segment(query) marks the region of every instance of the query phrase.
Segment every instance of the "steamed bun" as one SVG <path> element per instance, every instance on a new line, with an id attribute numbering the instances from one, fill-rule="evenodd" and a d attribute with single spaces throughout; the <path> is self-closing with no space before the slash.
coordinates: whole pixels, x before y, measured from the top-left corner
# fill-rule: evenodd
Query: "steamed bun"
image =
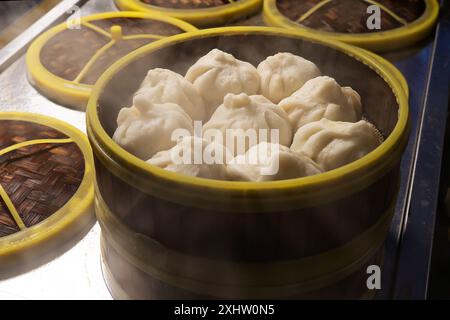
<path id="1" fill-rule="evenodd" d="M 186 73 L 186 79 L 192 83 L 203 98 L 211 115 L 219 105 L 221 105 L 226 94 L 231 93 L 237 94 L 241 93 L 245 93 L 249 95 L 253 95 L 258 93 L 260 88 L 260 81 L 258 73 L 255 67 L 249 63 L 238 60 L 232 55 L 217 49 L 214 49 L 198 60 Z"/>
<path id="2" fill-rule="evenodd" d="M 297 91 L 292 96 L 285 99 L 280 102 L 279 106 L 287 112 L 292 126 L 296 130 L 309 122 L 317 121 L 323 118 L 336 121 L 355 122 L 361 120 L 362 114 L 361 98 L 358 93 L 349 87 L 341 87 L 333 78 L 326 76 L 321 76 L 308 81 Z"/>
<path id="3" fill-rule="evenodd" d="M 278 103 L 283 99 L 288 97 L 303 86 L 305 82 L 321 75 L 320 71 L 314 63 L 301 57 L 286 52 L 284 53 L 279 53 L 266 59 L 260 63 L 257 69 L 261 79 L 261 93 L 273 102 Z"/>
<path id="4" fill-rule="evenodd" d="M 308 156 L 318 164 L 326 171 L 331 170 L 346 165 L 363 157 L 379 146 L 382 141 L 374 126 L 366 121 L 362 120 L 356 123 L 331 121 L 327 119 L 322 120 L 310 123 L 300 128 L 295 134 L 291 148 L 293 151 L 302 152 Z"/>
<path id="5" fill-rule="evenodd" d="M 287 147 L 277 144 L 263 142 L 249 149 L 245 155 L 239 155 L 231 161 L 228 167 L 228 175 L 231 180 L 248 181 L 258 182 L 290 179 L 314 175 L 322 172 L 322 169 L 308 157 L 302 154 L 294 152 Z"/>
<path id="6" fill-rule="evenodd" d="M 178 105 L 171 103 L 166 103 L 162 104 L 150 104 L 145 111 L 139 111 L 136 107 L 126 108 L 122 108 L 118 116 L 117 122 L 118 126 L 113 136 L 113 138 L 118 144 L 131 153 L 146 161 L 159 151 L 168 149 L 175 145 L 177 141 L 172 141 L 172 133 L 177 129 L 186 129 L 188 132 L 193 133 L 193 128 L 192 119 Z"/>
<path id="7" fill-rule="evenodd" d="M 150 164 L 174 172 L 190 176 L 204 178 L 213 179 L 226 180 L 227 176 L 226 166 L 227 158 L 231 158 L 226 148 L 221 144 L 213 142 L 211 143 L 201 138 L 193 136 L 181 138 L 173 148 L 157 153 L 154 157 L 147 161 Z"/>
<path id="8" fill-rule="evenodd" d="M 155 103 L 164 103 L 169 102 L 179 105 L 193 120 L 202 121 L 206 120 L 207 115 L 204 103 L 201 97 L 193 85 L 178 73 L 165 69 L 156 68 L 149 71 L 146 76 L 139 89 L 134 96 L 133 103 L 136 108 L 143 112 Z"/>
<path id="9" fill-rule="evenodd" d="M 213 133 L 213 130 L 220 132 L 222 136 L 223 141 L 227 140 L 227 146 L 235 155 L 245 153 L 249 148 L 258 143 L 263 141 L 276 142 L 289 147 L 292 140 L 292 131 L 287 114 L 283 110 L 261 95 L 256 95 L 250 96 L 244 93 L 236 95 L 234 94 L 227 94 L 222 105 L 218 107 L 210 119 L 203 127 L 203 135 L 209 131 Z M 247 130 L 254 130 L 255 138 L 253 141 L 245 141 L 245 146 L 241 143 L 242 148 L 238 148 L 239 143 L 235 143 L 235 147 L 230 146 L 227 138 L 227 129 L 231 129 L 231 133 L 234 141 L 242 137 Z M 272 130 L 278 130 L 279 137 L 279 141 L 272 141 L 271 136 Z M 260 139 L 261 129 L 267 130 L 265 136 Z"/>

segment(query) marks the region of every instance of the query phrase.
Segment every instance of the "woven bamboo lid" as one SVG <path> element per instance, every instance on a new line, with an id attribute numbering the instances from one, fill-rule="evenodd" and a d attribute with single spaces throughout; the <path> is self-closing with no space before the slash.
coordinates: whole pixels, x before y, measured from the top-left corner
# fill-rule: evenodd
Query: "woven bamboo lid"
<path id="1" fill-rule="evenodd" d="M 134 12 L 113 12 L 84 17 L 79 21 L 73 20 L 59 25 L 42 34 L 29 48 L 26 61 L 31 83 L 44 95 L 60 104 L 78 109 L 83 110 L 89 98 L 93 85 L 104 71 L 115 62 L 130 52 L 140 47 L 163 38 L 188 31 L 197 30 L 194 27 L 184 22 L 173 18 Z"/>
<path id="2" fill-rule="evenodd" d="M 265 0 L 264 9 L 264 19 L 270 25 L 294 29 L 306 30 L 326 37 L 360 46 L 378 52 L 388 51 L 405 47 L 422 39 L 430 33 L 438 17 L 439 7 L 437 0 L 405 0 L 401 1 L 395 0 Z"/>
<path id="3" fill-rule="evenodd" d="M 86 136 L 76 129 L 58 120 L 30 113 L 2 112 L 0 116 L 0 279 L 15 275 L 29 270 L 49 261 L 69 248 L 83 236 L 93 226 L 95 219 L 93 208 L 94 192 L 93 188 L 94 174 L 92 154 Z"/>
<path id="4" fill-rule="evenodd" d="M 260 10 L 263 0 L 115 0 L 117 7 L 122 10 L 132 10 L 145 12 L 162 14 L 184 20 L 197 26 L 203 27 L 224 25 L 250 15 Z"/>

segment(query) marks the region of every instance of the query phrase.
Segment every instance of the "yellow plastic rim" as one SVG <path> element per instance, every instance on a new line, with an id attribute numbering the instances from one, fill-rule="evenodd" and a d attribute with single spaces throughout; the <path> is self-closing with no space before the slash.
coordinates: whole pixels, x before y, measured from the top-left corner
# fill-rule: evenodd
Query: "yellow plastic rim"
<path id="1" fill-rule="evenodd" d="M 143 12 L 164 14 L 173 17 L 184 20 L 198 26 L 202 26 L 210 24 L 218 24 L 226 22 L 227 19 L 231 18 L 235 19 L 259 10 L 262 5 L 262 0 L 244 0 L 236 1 L 230 0 L 230 4 L 209 8 L 196 9 L 188 10 L 167 8 L 150 5 L 143 3 L 139 0 L 114 0 L 119 9 L 124 10 L 142 11 Z"/>
<path id="2" fill-rule="evenodd" d="M 272 26 L 281 27 L 298 30 L 307 31 L 315 35 L 355 45 L 375 51 L 380 52 L 393 50 L 408 46 L 426 37 L 432 29 L 439 15 L 439 4 L 437 0 L 424 0 L 426 4 L 426 9 L 422 16 L 413 22 L 393 30 L 370 33 L 354 34 L 347 34 L 322 31 L 304 26 L 289 19 L 280 12 L 277 7 L 277 0 L 264 0 L 264 19 L 267 24 Z"/>
<path id="3" fill-rule="evenodd" d="M 99 147 L 111 163 L 116 162 L 125 171 L 126 181 L 130 181 L 130 174 L 134 180 L 145 181 L 147 177 L 152 177 L 167 181 L 173 182 L 186 188 L 193 188 L 199 190 L 210 190 L 230 194 L 243 192 L 265 192 L 274 196 L 276 192 L 286 193 L 290 191 L 298 195 L 304 195 L 318 194 L 330 186 L 338 186 L 342 189 L 346 178 L 367 180 L 367 176 L 377 170 L 386 172 L 388 166 L 392 167 L 392 162 L 401 156 L 403 146 L 406 144 L 408 127 L 408 97 L 404 87 L 405 81 L 400 73 L 391 72 L 395 67 L 385 60 L 358 48 L 339 42 L 327 39 L 308 33 L 277 28 L 261 27 L 227 27 L 202 30 L 174 36 L 143 47 L 127 55 L 112 66 L 104 73 L 95 86 L 87 107 L 87 118 L 88 134 L 95 149 Z M 241 34 L 262 34 L 289 37 L 310 41 L 339 50 L 365 64 L 376 72 L 389 84 L 396 96 L 399 107 L 399 115 L 397 123 L 394 129 L 387 139 L 375 150 L 361 159 L 339 168 L 319 175 L 294 179 L 260 183 L 213 180 L 187 176 L 168 171 L 151 165 L 131 154 L 115 143 L 102 126 L 97 111 L 97 103 L 102 91 L 112 77 L 131 62 L 146 54 L 177 43 L 195 39 L 216 36 L 243 35 Z M 367 185 L 367 181 L 360 182 Z"/>
<path id="4" fill-rule="evenodd" d="M 62 23 L 49 30 L 41 35 L 32 43 L 27 52 L 26 59 L 27 68 L 31 82 L 38 87 L 49 97 L 78 109 L 84 109 L 92 91 L 92 85 L 85 84 L 67 80 L 56 75 L 47 70 L 42 63 L 40 57 L 41 51 L 47 42 L 59 33 L 67 30 L 67 23 Z M 90 21 L 114 18 L 137 18 L 153 20 L 169 23 L 187 32 L 198 30 L 195 27 L 183 21 L 159 14 L 148 14 L 140 12 L 112 12 L 92 15 L 81 18 L 80 23 L 89 23 Z"/>
<path id="5" fill-rule="evenodd" d="M 81 183 L 77 190 L 70 200 L 61 208 L 43 221 L 35 225 L 13 234 L 0 238 L 0 260 L 23 250 L 31 248 L 35 248 L 52 240 L 57 239 L 58 235 L 64 231 L 69 229 L 81 219 L 91 216 L 93 221 L 94 215 L 93 209 L 94 199 L 94 172 L 92 152 L 88 141 L 85 135 L 77 129 L 59 120 L 36 114 L 15 112 L 0 112 L 0 120 L 9 120 L 22 121 L 39 124 L 50 127 L 64 134 L 70 138 L 76 143 L 83 155 L 85 160 L 85 172 Z"/>

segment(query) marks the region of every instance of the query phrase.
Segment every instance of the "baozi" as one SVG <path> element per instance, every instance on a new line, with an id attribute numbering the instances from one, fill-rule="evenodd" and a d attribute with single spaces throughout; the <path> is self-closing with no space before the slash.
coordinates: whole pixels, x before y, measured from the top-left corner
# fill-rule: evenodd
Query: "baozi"
<path id="1" fill-rule="evenodd" d="M 241 93 L 245 93 L 249 95 L 253 95 L 258 93 L 260 88 L 260 81 L 258 73 L 255 67 L 249 63 L 238 60 L 232 55 L 217 49 L 214 49 L 198 60 L 194 65 L 190 67 L 186 74 L 186 79 L 193 83 L 195 87 L 202 96 L 207 106 L 210 115 L 214 112 L 217 107 L 221 105 L 226 94 L 231 93 L 237 94 Z"/>
<path id="2" fill-rule="evenodd" d="M 239 155 L 230 162 L 228 166 L 228 175 L 231 180 L 260 182 L 265 181 L 283 180 L 309 176 L 321 173 L 322 169 L 308 157 L 302 154 L 294 152 L 287 147 L 277 144 L 263 142 L 249 149 L 245 155 Z"/>
<path id="3" fill-rule="evenodd" d="M 357 92 L 349 87 L 342 88 L 333 78 L 326 76 L 321 76 L 308 81 L 297 91 L 292 96 L 285 99 L 280 102 L 279 106 L 287 112 L 292 126 L 295 131 L 306 124 L 324 118 L 336 121 L 355 122 L 361 120 L 362 114 L 361 98 Z"/>
<path id="4" fill-rule="evenodd" d="M 231 158 L 226 148 L 222 145 L 216 142 L 211 143 L 201 138 L 193 136 L 189 136 L 180 139 L 176 145 L 171 149 L 159 152 L 154 157 L 147 161 L 150 164 L 174 172 L 190 176 L 212 179 L 227 180 L 227 175 L 226 166 L 227 158 Z"/>
<path id="5" fill-rule="evenodd" d="M 279 53 L 267 58 L 259 64 L 258 68 L 218 49 L 213 49 L 191 66 L 184 77 L 170 70 L 157 68 L 150 70 L 133 98 L 133 106 L 120 111 L 113 139 L 122 147 L 150 164 L 171 171 L 190 176 L 211 179 L 261 182 L 290 179 L 314 175 L 340 167 L 365 156 L 381 144 L 384 139 L 372 124 L 362 119 L 361 96 L 350 87 L 341 87 L 332 77 L 324 76 L 313 62 L 286 52 Z"/>
<path id="6" fill-rule="evenodd" d="M 133 103 L 136 108 L 143 112 L 153 104 L 156 103 L 164 103 L 168 102 L 177 104 L 194 120 L 202 121 L 206 120 L 207 112 L 203 100 L 193 85 L 178 73 L 165 69 L 155 68 L 157 69 L 150 70 L 142 83 L 140 88 L 134 96 Z"/>
<path id="7" fill-rule="evenodd" d="M 234 155 L 243 154 L 251 147 L 263 141 L 274 142 L 287 146 L 291 144 L 293 134 L 287 114 L 283 110 L 261 95 L 256 95 L 250 96 L 244 93 L 239 94 L 227 94 L 222 105 L 218 107 L 208 122 L 203 127 L 203 135 L 219 131 L 221 135 L 222 141 L 226 141 L 226 145 Z M 248 134 L 248 141 L 243 141 L 244 134 Z M 241 144 L 238 140 L 241 139 Z"/>
<path id="8" fill-rule="evenodd" d="M 312 159 L 326 171 L 340 167 L 362 158 L 380 145 L 382 141 L 381 136 L 372 124 L 364 120 L 355 123 L 345 122 L 331 121 L 327 119 L 309 123 L 302 127 L 296 132 L 291 149 L 296 152 L 302 152 Z"/>
<path id="9" fill-rule="evenodd" d="M 273 102 L 278 103 L 283 99 L 288 97 L 303 86 L 307 81 L 321 75 L 320 71 L 314 63 L 299 56 L 294 55 L 290 53 L 283 52 L 267 58 L 258 65 L 257 69 L 261 79 L 261 93 L 267 98 Z"/>
<path id="10" fill-rule="evenodd" d="M 119 113 L 117 121 L 118 126 L 113 136 L 113 140 L 129 152 L 142 159 L 147 160 L 160 151 L 168 149 L 175 145 L 177 141 L 172 141 L 172 134 L 177 129 L 186 129 L 188 132 L 193 133 L 193 128 L 192 119 L 178 105 L 171 103 L 165 103 L 163 104 L 150 104 L 145 111 L 139 111 L 136 107 L 126 108 L 122 108 Z"/>

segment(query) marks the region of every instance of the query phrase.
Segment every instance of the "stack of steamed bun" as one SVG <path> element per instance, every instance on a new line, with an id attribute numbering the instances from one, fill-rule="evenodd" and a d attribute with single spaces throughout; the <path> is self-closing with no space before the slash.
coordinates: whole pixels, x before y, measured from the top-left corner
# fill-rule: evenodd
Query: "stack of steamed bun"
<path id="1" fill-rule="evenodd" d="M 362 119 L 362 107 L 360 95 L 350 87 L 342 87 L 331 77 L 323 76 L 317 66 L 310 61 L 290 53 L 279 53 L 264 60 L 256 68 L 250 63 L 238 60 L 233 55 L 214 48 L 190 67 L 185 76 L 166 69 L 154 69 L 149 71 L 140 88 L 134 95 L 132 107 L 121 109 L 117 120 L 118 126 L 113 138 L 118 144 L 131 153 L 152 165 L 185 175 L 211 179 L 245 181 L 268 181 L 290 179 L 313 175 L 328 171 L 350 163 L 368 154 L 382 143 L 379 133 L 373 125 Z M 219 130 L 225 138 L 227 129 L 278 130 L 278 139 L 273 144 L 270 139 L 245 146 L 244 150 L 232 150 L 212 139 L 200 136 L 194 132 L 194 121 L 203 121 L 203 133 L 211 129 Z M 202 162 L 180 163 L 172 161 L 174 152 L 190 150 L 193 158 L 208 148 L 214 150 L 215 157 L 223 158 L 223 162 L 208 163 Z M 176 141 L 172 141 L 172 134 L 178 128 L 190 133 Z M 262 169 L 277 165 L 279 169 L 265 175 Z"/>

